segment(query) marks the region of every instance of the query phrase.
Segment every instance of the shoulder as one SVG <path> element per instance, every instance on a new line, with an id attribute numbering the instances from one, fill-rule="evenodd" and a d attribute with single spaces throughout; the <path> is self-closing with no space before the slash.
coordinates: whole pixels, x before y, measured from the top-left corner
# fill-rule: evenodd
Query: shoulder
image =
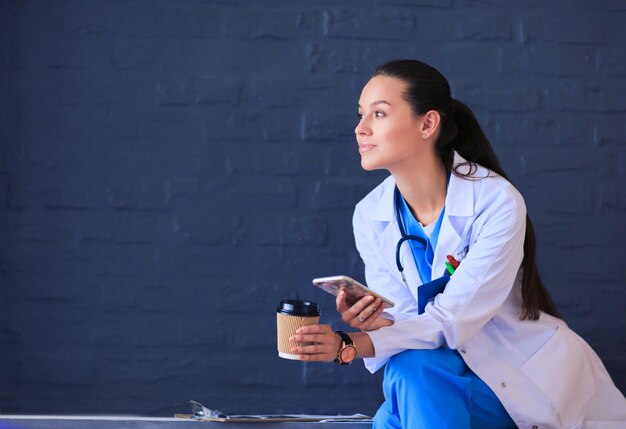
<path id="1" fill-rule="evenodd" d="M 524 199 L 522 195 L 518 190 L 510 181 L 496 173 L 480 165 L 476 165 L 476 167 L 470 171 L 468 177 L 461 177 L 460 180 L 467 180 L 472 182 L 472 188 L 474 203 L 474 213 L 477 218 L 482 215 L 491 216 L 510 216 L 510 221 L 515 222 L 525 218 L 526 214 L 526 207 Z"/>
<path id="2" fill-rule="evenodd" d="M 380 183 L 355 205 L 355 215 L 358 213 L 372 213 L 373 210 L 377 208 L 383 197 L 389 193 L 395 186 L 395 179 L 390 175 Z"/>

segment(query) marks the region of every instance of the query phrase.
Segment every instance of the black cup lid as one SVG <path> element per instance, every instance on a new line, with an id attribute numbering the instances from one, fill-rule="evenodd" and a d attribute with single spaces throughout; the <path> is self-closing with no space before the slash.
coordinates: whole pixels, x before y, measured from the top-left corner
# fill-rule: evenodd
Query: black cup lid
<path id="1" fill-rule="evenodd" d="M 277 308 L 277 312 L 285 314 L 308 317 L 319 316 L 320 312 L 318 304 L 313 302 L 308 301 L 296 300 L 282 300 Z"/>

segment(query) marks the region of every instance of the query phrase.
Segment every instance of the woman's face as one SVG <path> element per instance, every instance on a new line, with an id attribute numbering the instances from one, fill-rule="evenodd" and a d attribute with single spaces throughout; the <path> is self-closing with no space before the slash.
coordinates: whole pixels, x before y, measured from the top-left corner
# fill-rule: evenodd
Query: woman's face
<path id="1" fill-rule="evenodd" d="M 422 121 L 420 116 L 415 115 L 410 106 L 404 99 L 402 95 L 407 85 L 401 80 L 396 78 L 384 76 L 375 76 L 363 88 L 359 101 L 358 112 L 360 119 L 355 131 L 361 157 L 361 165 L 366 170 L 383 169 L 392 170 L 421 156 L 426 149 L 422 135 Z"/>

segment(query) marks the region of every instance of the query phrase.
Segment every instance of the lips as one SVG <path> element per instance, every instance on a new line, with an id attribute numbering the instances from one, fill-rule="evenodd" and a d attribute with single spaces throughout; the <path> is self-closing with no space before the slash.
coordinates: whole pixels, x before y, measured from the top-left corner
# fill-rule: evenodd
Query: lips
<path id="1" fill-rule="evenodd" d="M 369 151 L 377 146 L 371 144 L 365 143 L 360 143 L 358 144 L 359 150 L 359 152 L 362 153 Z"/>

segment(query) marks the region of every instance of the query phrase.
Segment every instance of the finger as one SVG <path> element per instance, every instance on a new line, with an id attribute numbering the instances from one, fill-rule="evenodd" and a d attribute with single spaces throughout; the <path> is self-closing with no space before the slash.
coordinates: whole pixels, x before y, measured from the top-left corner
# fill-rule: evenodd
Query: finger
<path id="1" fill-rule="evenodd" d="M 336 307 L 338 312 L 342 313 L 349 309 L 350 306 L 348 305 L 347 300 L 347 295 L 345 291 L 341 289 L 337 296 L 336 301 Z"/>
<path id="2" fill-rule="evenodd" d="M 307 325 L 297 329 L 295 334 L 314 334 L 331 333 L 333 332 L 329 325 L 316 324 L 314 325 Z"/>
<path id="3" fill-rule="evenodd" d="M 328 354 L 330 349 L 327 345 L 313 344 L 314 345 L 299 346 L 295 346 L 290 349 L 293 354 L 299 354 L 297 355 L 304 354 Z"/>
<path id="4" fill-rule="evenodd" d="M 364 309 L 374 301 L 374 297 L 371 295 L 367 295 L 359 300 L 352 306 L 342 314 L 342 320 L 347 323 L 352 323 L 350 322 L 358 316 Z"/>
<path id="5" fill-rule="evenodd" d="M 289 338 L 289 342 L 302 343 L 315 343 L 326 344 L 331 343 L 333 339 L 327 334 L 297 334 Z"/>
<path id="6" fill-rule="evenodd" d="M 377 309 L 367 318 L 366 322 L 362 324 L 359 328 L 363 331 L 368 331 L 380 316 L 384 310 L 384 306 L 383 305 L 379 305 Z"/>
<path id="7" fill-rule="evenodd" d="M 371 325 L 377 318 L 376 313 L 382 306 L 382 301 L 377 297 L 371 304 L 366 307 L 359 313 L 355 317 L 355 322 L 351 323 L 351 326 L 364 330 L 368 329 Z"/>
<path id="8" fill-rule="evenodd" d="M 357 318 L 362 319 L 366 319 L 372 315 L 377 310 L 381 303 L 381 302 L 380 298 L 376 298 L 373 302 L 362 310 L 357 314 Z"/>
<path id="9" fill-rule="evenodd" d="M 372 316 L 378 309 L 382 303 L 380 299 L 376 298 L 373 302 L 361 311 L 359 315 L 363 318 L 368 318 Z"/>
<path id="10" fill-rule="evenodd" d="M 374 296 L 370 295 L 366 295 L 360 299 L 353 305 L 350 307 L 349 311 L 354 312 L 354 314 L 357 314 L 361 312 L 368 306 L 372 304 L 375 299 Z"/>

